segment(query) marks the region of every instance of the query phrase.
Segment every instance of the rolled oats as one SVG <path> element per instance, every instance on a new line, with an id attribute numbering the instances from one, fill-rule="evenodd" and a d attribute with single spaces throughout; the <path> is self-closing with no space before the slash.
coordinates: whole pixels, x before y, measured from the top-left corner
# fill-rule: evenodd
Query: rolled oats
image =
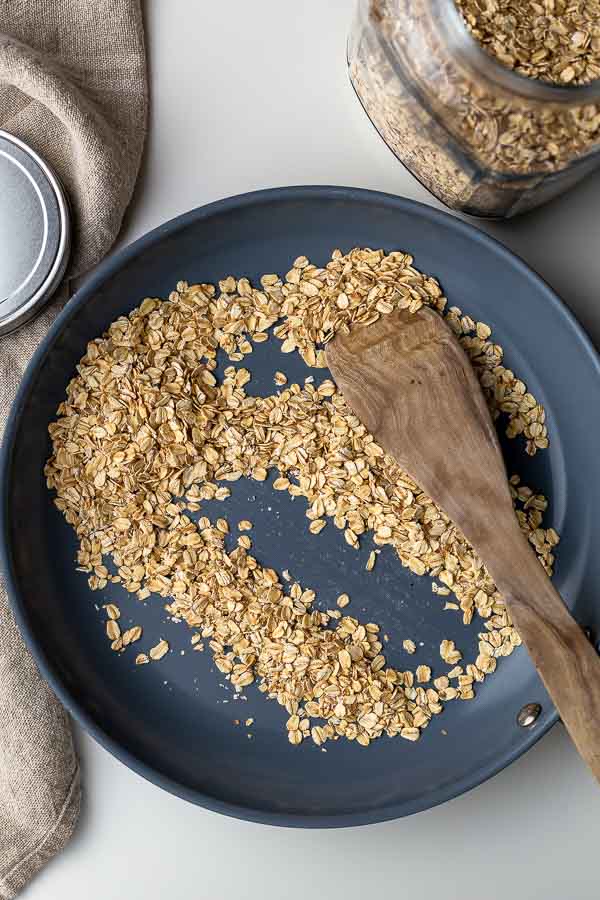
<path id="1" fill-rule="evenodd" d="M 228 364 L 219 380 L 214 373 L 219 348 L 234 362 L 245 359 L 256 336 L 273 332 L 283 351 L 296 352 L 313 368 L 325 367 L 324 346 L 338 330 L 374 320 L 398 307 L 417 310 L 425 303 L 445 316 L 474 365 L 494 417 L 505 415 L 510 437 L 522 436 L 529 454 L 543 448 L 547 439 L 544 410 L 515 374 L 502 365 L 502 351 L 487 328 L 447 305 L 438 282 L 414 269 L 410 254 L 356 249 L 345 255 L 336 250 L 324 269 L 299 256 L 284 279 L 265 275 L 258 290 L 246 279 L 224 278 L 218 285 L 179 283 L 167 301 L 150 298 L 90 343 L 50 430 L 53 450 L 45 472 L 57 506 L 78 534 L 78 567 L 88 572 L 91 589 L 101 589 L 109 576 L 105 562 L 111 559 L 117 573 L 110 579 L 138 597 L 161 596 L 170 615 L 193 629 L 193 649 L 202 650 L 207 640 L 217 668 L 238 692 L 256 681 L 260 692 L 287 709 L 289 741 L 297 745 L 309 736 L 317 746 L 343 737 L 365 747 L 384 733 L 414 741 L 447 701 L 474 697 L 473 682 L 482 680 L 521 642 L 495 586 L 461 532 L 379 445 L 347 407 L 332 381 L 287 385 L 268 398 L 246 394 L 250 371 Z M 281 576 L 251 555 L 251 539 L 242 533 L 231 551 L 224 544 L 231 529 L 226 518 L 192 517 L 205 500 L 226 499 L 230 492 L 224 484 L 244 477 L 264 481 L 275 468 L 274 488 L 305 499 L 310 530 L 316 534 L 327 524 L 340 530 L 353 548 L 368 534 L 378 546 L 389 545 L 403 566 L 420 575 L 428 574 L 454 594 L 464 622 L 479 614 L 483 623 L 473 664 L 455 665 L 463 657 L 451 641 L 443 641 L 439 653 L 452 670 L 437 674 L 433 690 L 429 666 L 401 672 L 387 663 L 378 625 L 341 613 L 349 598 L 340 594 L 337 609 L 323 612 L 314 607 L 315 593 L 285 571 Z M 542 525 L 547 502 L 513 477 L 510 486 L 519 521 L 546 570 L 551 573 L 558 534 Z M 121 633 L 114 609 L 107 607 L 107 634 L 117 651 L 142 638 L 140 625 Z M 170 648 L 163 638 L 149 652 L 136 655 L 136 666 L 163 658 Z M 406 639 L 402 647 L 414 654 L 417 645 Z M 370 551 L 370 569 L 379 551 Z"/>

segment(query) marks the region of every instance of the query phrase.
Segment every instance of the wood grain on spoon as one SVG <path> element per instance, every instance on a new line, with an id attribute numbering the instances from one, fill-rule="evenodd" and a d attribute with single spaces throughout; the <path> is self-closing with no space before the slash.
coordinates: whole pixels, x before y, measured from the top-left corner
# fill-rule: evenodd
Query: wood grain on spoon
<path id="1" fill-rule="evenodd" d="M 381 317 L 375 324 L 353 327 L 349 334 L 338 334 L 325 351 L 330 369 L 348 404 L 379 443 L 409 473 L 458 526 L 481 557 L 502 596 L 543 681 L 578 750 L 600 782 L 600 659 L 566 608 L 520 528 L 513 507 L 500 446 L 481 388 L 469 361 L 453 333 L 438 314 L 425 307 L 415 314 L 403 310 Z"/>

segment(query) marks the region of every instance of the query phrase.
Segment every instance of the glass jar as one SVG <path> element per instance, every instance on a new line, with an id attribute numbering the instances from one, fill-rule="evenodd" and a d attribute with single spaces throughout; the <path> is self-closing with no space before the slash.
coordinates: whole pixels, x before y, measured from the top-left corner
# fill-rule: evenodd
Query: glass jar
<path id="1" fill-rule="evenodd" d="M 503 218 L 513 216 L 538 206 L 573 185 L 600 164 L 600 80 L 577 86 L 559 86 L 517 74 L 496 61 L 470 34 L 454 0 L 361 0 L 348 44 L 348 62 L 352 84 L 368 116 L 397 158 L 439 199 L 451 208 L 476 216 Z"/>

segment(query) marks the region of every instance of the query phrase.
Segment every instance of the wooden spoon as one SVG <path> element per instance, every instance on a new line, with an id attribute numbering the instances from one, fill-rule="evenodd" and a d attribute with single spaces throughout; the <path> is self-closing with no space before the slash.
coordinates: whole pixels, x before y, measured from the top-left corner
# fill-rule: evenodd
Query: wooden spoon
<path id="1" fill-rule="evenodd" d="M 385 315 L 372 325 L 353 327 L 349 334 L 338 334 L 325 350 L 330 369 L 348 404 L 379 443 L 458 526 L 484 562 L 500 593 L 545 685 L 578 750 L 600 782 L 600 659 L 566 608 L 520 528 L 513 506 L 498 438 L 482 392 L 471 365 L 455 336 L 440 316 L 427 307 L 414 314 L 404 310 Z"/>

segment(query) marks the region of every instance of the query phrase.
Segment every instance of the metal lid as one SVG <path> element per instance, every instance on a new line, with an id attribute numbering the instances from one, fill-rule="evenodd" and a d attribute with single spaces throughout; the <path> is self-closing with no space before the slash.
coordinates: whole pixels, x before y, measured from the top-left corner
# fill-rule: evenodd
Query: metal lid
<path id="1" fill-rule="evenodd" d="M 0 129 L 0 335 L 16 330 L 40 311 L 55 291 L 65 271 L 70 250 L 70 218 L 66 195 L 57 177 L 42 159 L 24 143 L 6 132 Z"/>

